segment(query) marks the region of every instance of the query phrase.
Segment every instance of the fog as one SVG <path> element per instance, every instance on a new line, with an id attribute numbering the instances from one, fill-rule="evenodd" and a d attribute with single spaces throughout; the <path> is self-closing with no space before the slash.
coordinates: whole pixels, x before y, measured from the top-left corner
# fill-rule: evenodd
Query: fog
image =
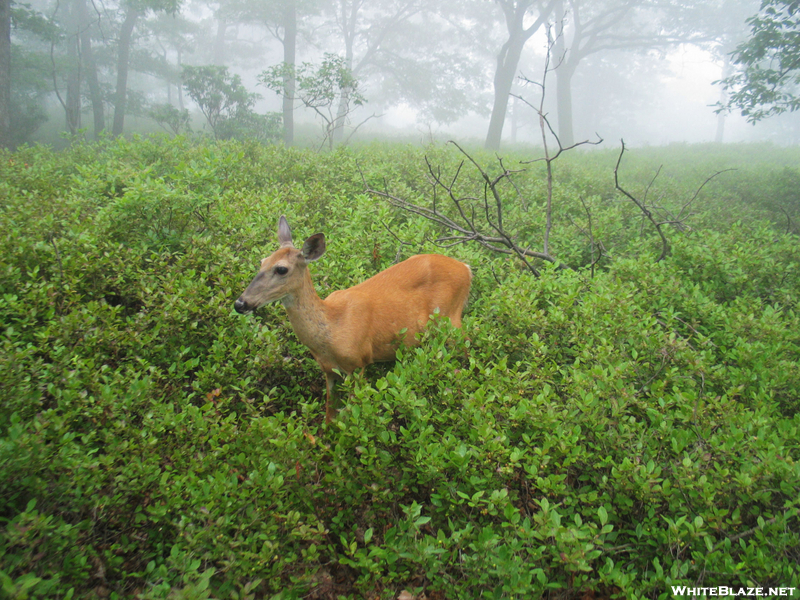
<path id="1" fill-rule="evenodd" d="M 747 18 L 758 12 L 757 0 L 719 0 L 692 7 L 676 1 L 588 0 L 518 0 L 427 2 L 420 0 L 141 0 L 136 3 L 93 0 L 37 0 L 29 5 L 12 2 L 11 97 L 13 144 L 36 142 L 64 144 L 65 134 L 92 137 L 161 131 L 228 137 L 254 137 L 266 142 L 326 148 L 359 140 L 383 138 L 419 143 L 451 139 L 470 141 L 492 149 L 518 144 L 541 144 L 543 125 L 550 143 L 567 145 L 602 138 L 609 144 L 659 145 L 677 143 L 768 141 L 794 145 L 800 138 L 800 118 L 790 113 L 752 125 L 736 112 L 717 113 L 726 96 L 716 81 L 730 74 L 729 53 L 748 36 Z"/>

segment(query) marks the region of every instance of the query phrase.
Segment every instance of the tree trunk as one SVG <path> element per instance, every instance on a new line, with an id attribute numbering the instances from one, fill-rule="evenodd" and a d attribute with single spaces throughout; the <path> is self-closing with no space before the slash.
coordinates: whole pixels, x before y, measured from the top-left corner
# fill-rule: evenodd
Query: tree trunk
<path id="1" fill-rule="evenodd" d="M 223 19 L 218 19 L 217 26 L 217 32 L 215 38 L 213 64 L 219 66 L 224 66 L 225 62 L 225 41 L 227 29 L 227 24 Z"/>
<path id="2" fill-rule="evenodd" d="M 571 146 L 575 143 L 573 123 L 573 110 L 571 90 L 571 81 L 574 74 L 574 68 L 566 59 L 556 70 L 556 93 L 558 125 L 558 136 L 562 147 L 567 147 Z"/>
<path id="3" fill-rule="evenodd" d="M 527 38 L 523 39 L 521 33 L 510 38 L 502 48 L 497 58 L 497 65 L 494 80 L 494 100 L 489 127 L 484 145 L 486 149 L 499 150 L 511 90 L 524 44 Z"/>
<path id="4" fill-rule="evenodd" d="M 292 70 L 288 72 L 284 78 L 283 114 L 284 136 L 284 146 L 291 146 L 294 142 L 294 124 L 293 119 L 294 107 L 295 85 L 294 67 L 296 63 L 297 20 L 296 5 L 294 0 L 287 0 L 284 12 L 284 63 L 291 66 Z"/>
<path id="5" fill-rule="evenodd" d="M 126 106 L 127 84 L 129 65 L 130 50 L 132 34 L 135 24 L 140 14 L 136 9 L 130 8 L 127 13 L 122 25 L 120 32 L 117 67 L 117 85 L 115 97 L 115 105 L 112 134 L 116 137 L 123 133 Z"/>
<path id="6" fill-rule="evenodd" d="M 495 150 L 499 149 L 511 91 L 522 51 L 527 41 L 542 25 L 552 12 L 557 0 L 549 0 L 546 6 L 532 0 L 496 0 L 503 10 L 509 37 L 501 49 L 497 57 L 497 65 L 494 80 L 494 102 L 485 144 L 485 148 Z M 525 24 L 526 16 L 529 8 L 536 5 L 539 12 L 535 21 L 526 28 Z"/>
<path id="7" fill-rule="evenodd" d="M 10 0 L 0 0 L 0 147 L 4 148 L 13 149 L 13 143 L 11 137 L 11 24 Z"/>
<path id="8" fill-rule="evenodd" d="M 511 139 L 512 143 L 516 143 L 518 140 L 519 118 L 519 103 L 517 97 L 515 96 L 512 101 L 511 114 Z"/>
<path id="9" fill-rule="evenodd" d="M 558 137 L 562 147 L 568 147 L 574 144 L 573 115 L 571 88 L 571 81 L 574 74 L 577 62 L 575 53 L 580 45 L 580 31 L 575 31 L 574 37 L 571 48 L 567 49 L 566 30 L 567 15 L 563 0 L 559 0 L 555 6 L 556 26 L 556 36 L 552 46 L 555 54 L 552 58 L 557 66 L 555 70 L 556 82 L 556 101 L 558 125 Z"/>
<path id="10" fill-rule="evenodd" d="M 169 77 L 165 77 L 167 97 L 167 104 L 172 106 L 172 82 Z M 168 64 L 168 54 L 166 49 L 164 49 L 163 54 L 163 59 L 165 64 Z"/>
<path id="11" fill-rule="evenodd" d="M 349 110 L 350 95 L 352 90 L 349 88 L 343 88 L 341 92 L 332 134 L 332 142 L 341 143 L 344 138 L 344 128 Z M 352 72 L 353 55 L 352 44 L 349 44 L 346 50 L 345 63 L 347 68 Z"/>
<path id="12" fill-rule="evenodd" d="M 182 84 L 182 79 L 178 86 L 178 107 L 180 111 L 184 110 L 183 84 L 183 83 Z M 179 46 L 176 51 L 177 53 L 177 65 L 180 73 L 182 71 L 182 51 Z"/>
<path id="13" fill-rule="evenodd" d="M 353 73 L 354 51 L 354 44 L 358 19 L 358 14 L 361 4 L 354 1 L 348 5 L 346 1 L 341 1 L 339 5 L 341 9 L 340 20 L 345 48 L 345 66 Z M 349 108 L 350 94 L 350 89 L 343 89 L 338 104 L 336 117 L 334 125 L 332 142 L 340 143 L 344 137 L 344 126 Z"/>
<path id="14" fill-rule="evenodd" d="M 86 0 L 78 0 L 79 16 L 79 20 L 83 25 L 81 32 L 81 45 L 82 57 L 86 82 L 88 86 L 93 115 L 94 136 L 96 140 L 105 127 L 104 112 L 104 104 L 101 90 L 97 74 L 97 69 L 92 46 L 91 33 L 89 27 L 86 26 L 89 20 L 86 4 Z"/>
<path id="15" fill-rule="evenodd" d="M 719 112 L 717 115 L 717 123 L 715 135 L 715 142 L 721 144 L 724 140 L 724 136 L 726 117 L 726 112 Z"/>
<path id="16" fill-rule="evenodd" d="M 724 109 L 717 113 L 717 124 L 715 136 L 715 143 L 722 143 L 724 139 L 724 133 L 727 113 Z M 723 80 L 731 74 L 731 66 L 730 55 L 727 51 L 724 55 L 724 61 L 721 76 Z M 728 94 L 726 89 L 722 86 L 720 86 L 720 93 L 719 106 L 725 106 L 728 101 Z"/>
<path id="17" fill-rule="evenodd" d="M 69 32 L 66 40 L 67 46 L 67 78 L 65 107 L 66 125 L 71 135 L 75 135 L 81 127 L 81 95 L 80 32 L 81 24 L 79 18 L 77 2 L 69 6 L 68 24 Z"/>

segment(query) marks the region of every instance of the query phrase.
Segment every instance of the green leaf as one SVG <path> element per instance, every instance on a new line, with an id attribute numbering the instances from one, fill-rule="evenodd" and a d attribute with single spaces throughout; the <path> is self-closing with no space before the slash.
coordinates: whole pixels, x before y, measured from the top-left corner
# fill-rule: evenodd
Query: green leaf
<path id="1" fill-rule="evenodd" d="M 608 521 L 608 514 L 606 510 L 603 506 L 600 506 L 597 511 L 601 526 L 605 526 Z"/>

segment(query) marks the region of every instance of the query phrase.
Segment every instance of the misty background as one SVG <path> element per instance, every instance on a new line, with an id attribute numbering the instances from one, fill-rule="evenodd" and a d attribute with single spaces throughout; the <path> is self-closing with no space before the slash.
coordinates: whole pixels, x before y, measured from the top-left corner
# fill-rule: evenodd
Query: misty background
<path id="1" fill-rule="evenodd" d="M 737 113 L 716 113 L 716 106 L 727 99 L 717 81 L 731 74 L 730 52 L 749 35 L 745 20 L 760 9 L 757 0 L 720 0 L 698 3 L 675 0 L 450 0 L 125 0 L 39 0 L 11 3 L 11 86 L 12 146 L 33 142 L 66 144 L 64 133 L 89 137 L 165 131 L 205 133 L 219 138 L 255 137 L 265 141 L 325 147 L 378 136 L 423 143 L 451 138 L 475 141 L 492 150 L 511 143 L 542 143 L 538 112 L 544 88 L 543 109 L 563 146 L 600 137 L 615 145 L 621 137 L 629 144 L 764 141 L 790 145 L 800 142 L 800 115 L 786 114 L 751 125 Z"/>

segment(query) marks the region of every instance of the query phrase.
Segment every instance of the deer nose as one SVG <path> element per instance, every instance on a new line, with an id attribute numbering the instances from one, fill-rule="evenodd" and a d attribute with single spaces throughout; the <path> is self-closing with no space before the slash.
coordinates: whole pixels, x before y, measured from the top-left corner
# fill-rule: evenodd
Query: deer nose
<path id="1" fill-rule="evenodd" d="M 246 302 L 245 302 L 240 298 L 235 301 L 234 305 L 234 309 L 237 313 L 244 314 L 250 310 Z"/>

